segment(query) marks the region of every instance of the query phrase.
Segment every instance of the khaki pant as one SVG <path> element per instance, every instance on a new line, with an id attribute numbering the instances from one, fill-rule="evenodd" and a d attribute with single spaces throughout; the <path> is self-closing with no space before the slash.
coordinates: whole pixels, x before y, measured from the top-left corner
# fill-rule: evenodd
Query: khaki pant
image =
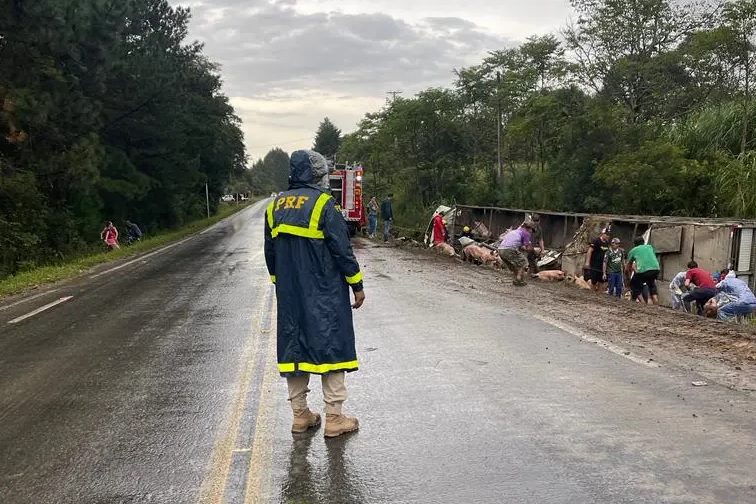
<path id="1" fill-rule="evenodd" d="M 321 382 L 325 405 L 325 414 L 341 414 L 343 402 L 347 399 L 347 393 L 345 385 L 345 372 L 332 372 L 321 376 Z M 287 377 L 287 381 L 289 393 L 289 398 L 292 408 L 295 412 L 307 408 L 307 395 L 310 391 L 308 387 L 310 378 L 310 374 L 302 374 L 304 375 Z"/>

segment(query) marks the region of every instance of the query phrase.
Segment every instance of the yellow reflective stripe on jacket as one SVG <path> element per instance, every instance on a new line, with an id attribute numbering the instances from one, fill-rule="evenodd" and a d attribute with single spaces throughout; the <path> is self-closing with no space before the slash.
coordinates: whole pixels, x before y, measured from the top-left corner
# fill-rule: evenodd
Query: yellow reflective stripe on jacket
<path id="1" fill-rule="evenodd" d="M 319 239 L 324 239 L 324 232 L 321 230 L 307 228 L 288 224 L 281 224 L 275 228 L 275 232 L 271 236 L 276 237 L 280 233 L 292 235 L 306 238 Z"/>
<path id="2" fill-rule="evenodd" d="M 310 229 L 318 230 L 318 226 L 322 213 L 323 209 L 327 202 L 331 197 L 329 194 L 323 193 L 318 198 L 314 206 L 309 225 Z"/>
<path id="3" fill-rule="evenodd" d="M 328 372 L 358 368 L 358 361 L 356 360 L 337 363 L 317 364 L 302 362 L 297 364 L 293 363 L 279 363 L 278 368 L 280 373 L 294 372 L 297 370 L 310 373 L 323 374 Z"/>
<path id="4" fill-rule="evenodd" d="M 356 284 L 362 281 L 363 279 L 363 275 L 361 271 L 354 274 L 356 275 L 351 276 L 347 276 L 346 279 L 347 283 L 351 285 Z"/>
<path id="5" fill-rule="evenodd" d="M 323 192 L 318 198 L 313 208 L 308 227 L 298 226 L 290 224 L 281 224 L 274 227 L 273 208 L 273 202 L 268 208 L 268 222 L 271 229 L 271 235 L 274 239 L 280 233 L 282 233 L 306 238 L 317 239 L 324 239 L 324 232 L 318 228 L 319 222 L 324 208 L 331 196 Z"/>
<path id="6" fill-rule="evenodd" d="M 274 222 L 273 217 L 273 213 L 275 201 L 274 199 L 268 206 L 266 211 L 267 215 L 267 219 L 269 228 L 270 228 L 272 232 L 274 227 L 273 224 Z"/>
<path id="7" fill-rule="evenodd" d="M 277 283 L 276 282 L 276 275 L 271 275 L 270 278 L 273 284 Z"/>
<path id="8" fill-rule="evenodd" d="M 293 363 L 282 363 L 284 364 L 278 363 L 278 368 L 280 373 L 293 372 L 295 371 L 295 364 Z"/>

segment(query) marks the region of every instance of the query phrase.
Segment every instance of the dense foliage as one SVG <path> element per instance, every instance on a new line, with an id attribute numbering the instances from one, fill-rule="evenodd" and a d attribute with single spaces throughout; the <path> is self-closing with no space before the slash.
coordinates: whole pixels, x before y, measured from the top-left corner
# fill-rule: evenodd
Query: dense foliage
<path id="1" fill-rule="evenodd" d="M 258 160 L 252 165 L 250 170 L 246 170 L 244 174 L 244 180 L 238 192 L 243 192 L 250 191 L 256 194 L 264 195 L 288 189 L 289 156 L 286 152 L 279 148 L 274 148 L 267 153 L 264 158 Z"/>
<path id="2" fill-rule="evenodd" d="M 751 98 L 754 47 L 751 42 L 756 33 L 756 0 L 681 5 L 669 0 L 572 0 L 575 21 L 558 35 L 531 37 L 518 47 L 490 52 L 478 66 L 456 70 L 456 83 L 449 89 L 427 89 L 411 99 L 396 99 L 380 111 L 366 115 L 356 132 L 346 135 L 338 154 L 341 161 L 362 161 L 366 167 L 366 194 L 393 192 L 397 198 L 398 217 L 410 220 L 439 203 L 459 202 L 526 208 L 623 213 L 756 217 L 756 125 Z M 501 140 L 497 143 L 497 120 L 501 128 Z"/>
<path id="3" fill-rule="evenodd" d="M 83 250 L 98 240 L 104 219 L 120 225 L 129 218 L 150 231 L 178 225 L 205 214 L 205 182 L 208 186 L 213 208 L 234 174 L 245 168 L 245 153 L 238 119 L 223 93 L 216 67 L 203 55 L 201 44 L 186 42 L 189 11 L 171 7 L 166 0 L 17 0 L 0 3 L 0 232 L 0 276 L 37 263 L 47 262 Z"/>

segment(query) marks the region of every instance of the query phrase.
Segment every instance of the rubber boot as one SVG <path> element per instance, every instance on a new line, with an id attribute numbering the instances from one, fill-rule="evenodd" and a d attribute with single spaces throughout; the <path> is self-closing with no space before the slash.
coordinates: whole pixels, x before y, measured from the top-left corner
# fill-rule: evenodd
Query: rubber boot
<path id="1" fill-rule="evenodd" d="M 343 434 L 355 431 L 359 429 L 359 423 L 357 419 L 353 417 L 349 417 L 345 415 L 327 414 L 324 432 L 324 436 L 327 438 L 337 437 Z"/>
<path id="2" fill-rule="evenodd" d="M 312 412 L 307 408 L 301 410 L 295 411 L 293 421 L 291 432 L 294 433 L 303 433 L 310 429 L 319 427 L 321 423 L 321 418 L 320 414 Z"/>

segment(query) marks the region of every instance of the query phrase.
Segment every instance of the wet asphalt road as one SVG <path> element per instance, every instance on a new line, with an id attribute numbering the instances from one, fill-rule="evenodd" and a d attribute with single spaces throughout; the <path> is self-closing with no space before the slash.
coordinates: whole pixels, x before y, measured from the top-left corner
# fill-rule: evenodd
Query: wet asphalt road
<path id="1" fill-rule="evenodd" d="M 165 251 L 92 278 L 87 277 L 16 305 L 0 304 L 0 503 L 382 503 L 743 503 L 756 502 L 756 403 L 753 395 L 717 386 L 691 387 L 691 372 L 673 365 L 631 360 L 620 351 L 611 352 L 537 318 L 503 299 L 460 287 L 462 268 L 439 271 L 438 265 L 400 251 L 358 242 L 357 253 L 365 271 L 367 303 L 355 314 L 361 370 L 349 376 L 347 409 L 361 418 L 362 430 L 347 438 L 323 441 L 322 432 L 292 439 L 285 385 L 275 372 L 274 340 L 275 326 L 274 300 L 262 257 L 262 207 L 261 203 L 204 233 Z M 12 325 L 7 323 L 67 295 L 71 299 Z M 313 380 L 311 406 L 321 408 L 319 385 Z"/>

